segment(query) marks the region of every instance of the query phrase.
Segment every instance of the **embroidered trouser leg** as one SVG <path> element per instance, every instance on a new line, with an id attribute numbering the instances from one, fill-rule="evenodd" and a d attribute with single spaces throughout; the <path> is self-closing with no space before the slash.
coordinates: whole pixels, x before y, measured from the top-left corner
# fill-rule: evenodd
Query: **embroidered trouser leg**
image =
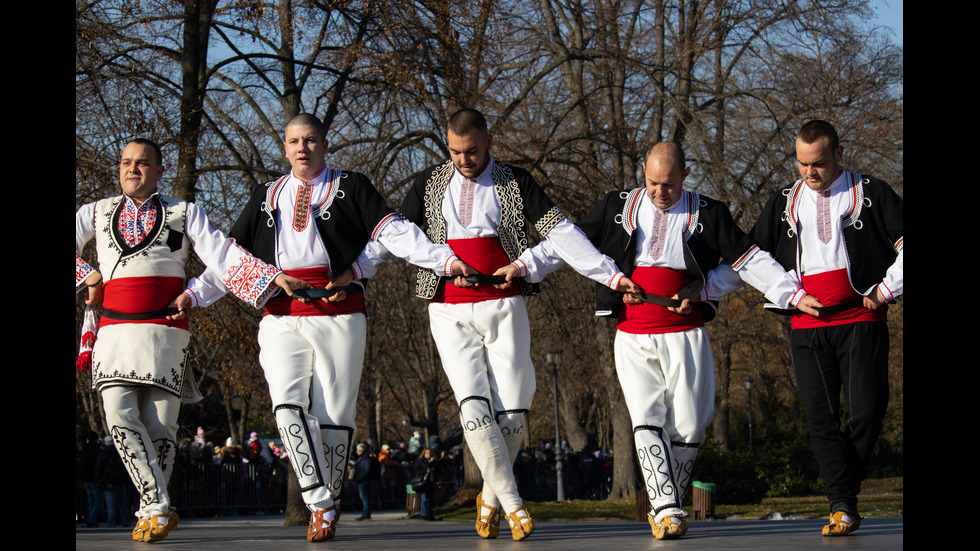
<path id="1" fill-rule="evenodd" d="M 682 508 L 682 502 L 700 443 L 704 440 L 706 429 L 711 420 L 714 402 L 714 364 L 707 333 L 702 327 L 679 332 L 658 334 L 632 334 L 618 331 L 615 342 L 615 352 L 617 372 L 634 428 L 634 436 L 639 462 L 651 503 L 652 513 L 658 521 L 669 515 L 686 516 Z"/>
<path id="2" fill-rule="evenodd" d="M 831 512 L 842 511 L 857 513 L 857 498 L 867 465 L 881 431 L 888 400 L 887 359 L 889 344 L 886 322 L 861 322 L 815 329 L 794 329 L 791 338 L 795 372 L 807 418 L 808 429 L 831 507 Z M 842 431 L 840 404 L 842 388 L 847 402 L 847 417 Z"/>
<path id="3" fill-rule="evenodd" d="M 261 364 L 268 382 L 278 428 L 301 487 L 304 501 L 311 510 L 322 509 L 331 500 L 339 499 L 343 488 L 345 470 L 355 432 L 356 397 L 362 370 L 365 346 L 366 322 L 363 313 L 334 316 L 265 316 L 261 322 L 258 338 Z"/>
<path id="4" fill-rule="evenodd" d="M 530 330 L 524 298 L 519 296 L 464 304 L 450 304 L 434 303 L 429 306 L 430 326 L 448 378 L 460 407 L 464 436 L 484 478 L 485 485 L 507 513 L 515 511 L 522 505 L 513 472 L 512 446 L 514 455 L 523 436 L 523 418 L 529 409 L 535 388 L 534 368 L 530 358 Z"/>
<path id="5" fill-rule="evenodd" d="M 152 386 L 116 385 L 103 387 L 101 391 L 108 429 L 115 445 L 132 480 L 140 494 L 140 506 L 136 514 L 138 518 L 149 518 L 151 511 L 158 510 L 165 514 L 169 512 L 170 504 L 167 488 L 173 467 L 176 449 L 177 420 L 180 407 L 180 398 L 172 393 Z"/>

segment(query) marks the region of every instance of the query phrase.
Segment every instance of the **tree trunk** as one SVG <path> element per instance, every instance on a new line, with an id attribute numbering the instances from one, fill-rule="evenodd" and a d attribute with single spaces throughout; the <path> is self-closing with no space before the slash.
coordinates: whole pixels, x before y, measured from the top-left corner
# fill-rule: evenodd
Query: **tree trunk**
<path id="1" fill-rule="evenodd" d="M 236 443 L 243 445 L 247 442 L 248 438 L 246 436 L 248 431 L 249 405 L 250 397 L 246 396 L 240 396 L 241 404 L 241 412 L 239 416 L 238 423 L 233 434 L 236 438 Z"/>
<path id="2" fill-rule="evenodd" d="M 464 479 L 457 492 L 450 500 L 442 506 L 446 508 L 461 507 L 475 504 L 476 496 L 482 491 L 483 483 L 482 475 L 465 441 L 462 449 L 464 469 Z"/>
<path id="3" fill-rule="evenodd" d="M 280 67 L 282 80 L 282 89 L 280 100 L 284 115 L 283 124 L 300 113 L 301 92 L 295 75 L 293 13 L 290 0 L 280 0 L 278 9 L 280 29 L 280 37 L 279 53 L 281 57 Z"/>
<path id="4" fill-rule="evenodd" d="M 634 497 L 636 490 L 636 461 L 631 420 L 621 391 L 615 392 L 610 391 L 610 404 L 613 427 L 613 448 L 615 452 L 613 479 L 612 485 L 608 499 L 628 497 Z"/>
<path id="5" fill-rule="evenodd" d="M 232 402 L 233 398 L 228 388 L 221 379 L 216 377 L 215 380 L 218 386 L 225 411 L 228 429 L 228 436 L 232 436 L 235 433 L 236 425 L 233 406 Z M 216 442 L 221 446 L 225 445 L 226 437 Z"/>
<path id="6" fill-rule="evenodd" d="M 610 409 L 613 435 L 613 450 L 615 454 L 613 478 L 609 499 L 635 496 L 636 474 L 634 465 L 636 461 L 632 435 L 632 424 L 616 372 L 612 338 L 610 334 L 610 321 L 604 318 L 595 321 L 595 333 L 600 352 L 600 363 L 603 367 L 607 382 L 606 391 Z"/>
<path id="7" fill-rule="evenodd" d="M 372 436 L 375 442 L 376 448 L 380 449 L 383 444 L 383 430 L 382 428 L 384 420 L 383 415 L 383 402 L 381 398 L 382 386 L 382 382 L 380 377 L 375 379 L 373 396 L 375 397 L 374 408 L 374 421 L 371 426 L 373 430 Z"/>
<path id="8" fill-rule="evenodd" d="M 297 477 L 291 466 L 288 469 L 287 500 L 286 508 L 284 512 L 284 526 L 301 526 L 307 524 L 310 519 L 310 512 L 302 498 L 302 494 Z"/>
<path id="9" fill-rule="evenodd" d="M 589 436 L 585 429 L 579 424 L 579 420 L 581 412 L 567 400 L 562 398 L 560 394 L 559 399 L 559 413 L 561 418 L 562 430 L 561 436 L 563 440 L 568 441 L 570 446 L 573 450 L 580 450 L 589 444 Z"/>
<path id="10" fill-rule="evenodd" d="M 178 163 L 173 192 L 175 197 L 189 201 L 194 201 L 196 195 L 198 146 L 204 113 L 204 105 L 207 86 L 207 54 L 211 23 L 217 0 L 190 0 L 185 3 L 183 27 L 183 41 L 181 53 L 182 88 L 181 95 L 180 120 L 178 135 Z"/>
<path id="11" fill-rule="evenodd" d="M 729 399 L 731 361 L 730 346 L 725 345 L 720 348 L 719 353 L 716 357 L 716 383 L 715 406 L 712 423 L 714 439 L 720 450 L 728 451 L 730 438 Z"/>

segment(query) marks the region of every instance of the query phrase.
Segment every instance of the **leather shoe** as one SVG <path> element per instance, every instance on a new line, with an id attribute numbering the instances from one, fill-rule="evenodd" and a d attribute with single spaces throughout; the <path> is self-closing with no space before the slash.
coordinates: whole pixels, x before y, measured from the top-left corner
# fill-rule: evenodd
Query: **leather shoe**
<path id="1" fill-rule="evenodd" d="M 858 514 L 849 514 L 843 511 L 838 511 L 831 514 L 829 524 L 823 527 L 822 532 L 822 536 L 845 536 L 855 531 L 860 527 L 861 519 Z"/>
<path id="2" fill-rule="evenodd" d="M 334 539 L 337 521 L 339 520 L 339 512 L 335 503 L 334 505 L 326 509 L 319 509 L 311 513 L 311 517 L 308 527 L 307 541 L 311 542 L 320 542 Z M 330 521 L 324 519 L 325 515 L 330 511 L 336 511 L 336 516 Z"/>

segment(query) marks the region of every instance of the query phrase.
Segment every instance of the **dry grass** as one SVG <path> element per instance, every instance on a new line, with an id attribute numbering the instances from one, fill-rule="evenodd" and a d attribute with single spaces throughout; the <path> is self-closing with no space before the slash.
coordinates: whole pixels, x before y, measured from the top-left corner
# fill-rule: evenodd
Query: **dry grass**
<path id="1" fill-rule="evenodd" d="M 715 504 L 715 514 L 717 519 L 759 519 L 779 517 L 786 518 L 822 518 L 829 514 L 827 499 L 823 496 L 804 496 L 791 498 L 766 498 L 760 504 L 738 505 Z M 532 502 L 528 504 L 533 518 L 543 520 L 635 520 L 635 499 L 625 498 L 599 501 L 571 500 L 563 502 Z M 903 477 L 865 480 L 859 500 L 861 515 L 865 517 L 903 517 Z M 469 505 L 445 511 L 438 510 L 439 516 L 452 519 L 475 519 L 475 506 Z"/>

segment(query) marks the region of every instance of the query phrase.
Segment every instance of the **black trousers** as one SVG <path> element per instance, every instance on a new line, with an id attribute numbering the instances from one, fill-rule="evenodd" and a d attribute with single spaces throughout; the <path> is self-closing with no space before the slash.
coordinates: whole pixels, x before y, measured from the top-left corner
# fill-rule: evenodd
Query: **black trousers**
<path id="1" fill-rule="evenodd" d="M 886 322 L 860 322 L 851 324 L 814 329 L 794 329 L 791 334 L 792 354 L 797 381 L 806 413 L 808 428 L 832 512 L 841 511 L 857 515 L 857 497 L 869 461 L 880 433 L 889 395 L 887 372 L 889 337 Z M 841 390 L 847 403 L 847 417 L 841 426 Z"/>

